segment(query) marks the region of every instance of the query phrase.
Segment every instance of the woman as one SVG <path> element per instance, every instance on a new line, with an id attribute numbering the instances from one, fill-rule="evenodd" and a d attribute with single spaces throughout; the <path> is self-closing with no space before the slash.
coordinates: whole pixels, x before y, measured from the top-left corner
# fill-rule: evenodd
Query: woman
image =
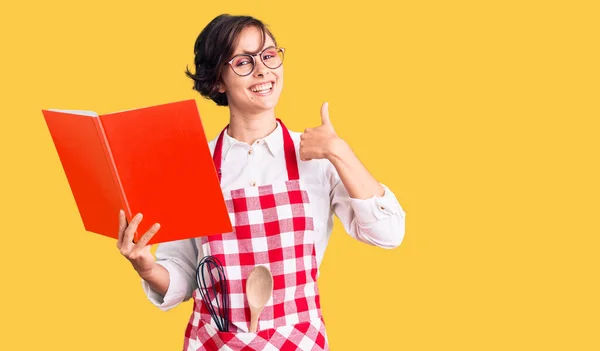
<path id="1" fill-rule="evenodd" d="M 184 350 L 236 350 L 241 349 L 328 350 L 327 337 L 320 309 L 317 283 L 318 270 L 333 226 L 333 214 L 337 215 L 350 235 L 360 241 L 385 248 L 395 248 L 401 243 L 404 233 L 404 212 L 391 191 L 373 178 L 356 157 L 347 143 L 337 136 L 329 119 L 327 103 L 321 107 L 322 124 L 303 133 L 289 132 L 274 110 L 283 87 L 284 75 L 283 62 L 284 50 L 278 47 L 275 38 L 262 22 L 252 17 L 221 15 L 212 20 L 200 34 L 195 44 L 195 73 L 186 72 L 194 82 L 194 89 L 222 106 L 230 106 L 230 124 L 209 144 L 234 229 L 232 233 L 159 244 L 155 259 L 146 243 L 160 229 L 157 223 L 135 245 L 131 239 L 142 218 L 140 213 L 127 225 L 124 215 L 120 214 L 119 250 L 132 264 L 142 279 L 143 287 L 150 301 L 163 310 L 167 310 L 190 298 L 194 299 L 194 309 L 185 334 Z M 229 285 L 231 302 L 229 332 L 220 332 L 203 303 L 197 288 L 196 269 L 201 259 L 208 254 L 217 257 L 224 266 Z M 268 266 L 273 275 L 274 287 L 272 297 L 260 316 L 257 333 L 249 333 L 249 309 L 244 294 L 244 285 L 249 272 L 257 265 Z"/>

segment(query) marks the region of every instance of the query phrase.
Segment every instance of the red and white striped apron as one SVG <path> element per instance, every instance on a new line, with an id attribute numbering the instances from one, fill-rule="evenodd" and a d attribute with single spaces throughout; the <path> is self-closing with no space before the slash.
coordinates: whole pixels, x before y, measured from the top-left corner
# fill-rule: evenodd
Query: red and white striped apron
<path id="1" fill-rule="evenodd" d="M 269 185 L 257 186 L 223 192 L 234 230 L 230 233 L 199 238 L 204 255 L 213 255 L 222 263 L 229 286 L 230 300 L 230 315 L 229 332 L 221 332 L 217 328 L 197 289 L 193 292 L 194 308 L 185 334 L 184 351 L 221 350 L 295 350 L 312 351 L 329 350 L 326 332 L 320 308 L 319 294 L 316 281 L 318 269 L 315 252 L 315 237 L 310 204 L 307 191 L 303 189 L 300 181 L 295 147 L 289 132 L 282 122 L 278 120 L 282 128 L 288 181 Z M 273 294 L 260 316 L 257 333 L 249 333 L 250 311 L 245 293 L 246 280 L 250 272 L 256 265 L 263 265 L 270 269 L 274 280 Z M 223 136 L 227 126 L 220 134 L 216 144 L 213 159 L 220 176 Z"/>

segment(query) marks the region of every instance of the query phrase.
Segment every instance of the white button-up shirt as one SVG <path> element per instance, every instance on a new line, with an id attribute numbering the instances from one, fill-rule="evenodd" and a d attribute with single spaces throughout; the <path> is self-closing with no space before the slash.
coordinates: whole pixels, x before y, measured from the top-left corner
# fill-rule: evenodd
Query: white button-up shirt
<path id="1" fill-rule="evenodd" d="M 405 213 L 392 191 L 384 185 L 385 192 L 382 197 L 376 196 L 366 199 L 355 199 L 350 197 L 334 166 L 326 159 L 306 161 L 300 161 L 299 153 L 300 133 L 290 131 L 296 149 L 300 179 L 308 193 L 313 210 L 316 256 L 318 267 L 320 265 L 333 228 L 333 214 L 337 216 L 350 236 L 362 242 L 384 248 L 396 248 L 403 240 L 405 228 Z M 221 186 L 224 191 L 288 181 L 283 147 L 282 128 L 278 122 L 277 128 L 265 138 L 258 140 L 251 145 L 236 140 L 225 133 L 223 141 L 222 158 L 222 175 Z M 149 300 L 159 308 L 166 311 L 191 298 L 193 290 L 197 289 L 196 276 L 197 263 L 204 254 L 199 239 L 186 239 L 158 244 L 156 252 L 156 262 L 167 269 L 170 275 L 169 287 L 164 297 L 151 289 L 147 282 L 141 280 L 144 290 Z M 213 154 L 217 138 L 209 142 L 210 150 Z"/>

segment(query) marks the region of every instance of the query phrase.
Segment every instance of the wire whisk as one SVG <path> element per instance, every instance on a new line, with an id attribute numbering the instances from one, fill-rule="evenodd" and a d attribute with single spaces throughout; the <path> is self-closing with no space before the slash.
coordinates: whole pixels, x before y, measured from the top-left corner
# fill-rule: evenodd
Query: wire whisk
<path id="1" fill-rule="evenodd" d="M 230 303 L 228 283 L 221 263 L 215 256 L 204 256 L 200 262 L 196 271 L 196 278 L 201 296 L 203 301 L 220 332 L 229 332 L 230 310 Z"/>

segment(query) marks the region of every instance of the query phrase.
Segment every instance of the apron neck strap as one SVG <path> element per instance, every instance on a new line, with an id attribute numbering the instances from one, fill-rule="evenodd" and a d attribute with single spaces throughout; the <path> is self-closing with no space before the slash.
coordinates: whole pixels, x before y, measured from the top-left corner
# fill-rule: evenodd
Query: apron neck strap
<path id="1" fill-rule="evenodd" d="M 283 141 L 287 171 L 289 180 L 299 180 L 299 171 L 294 143 L 288 130 L 280 119 L 277 119 L 282 128 Z M 220 182 L 222 177 L 221 167 L 222 159 L 222 150 L 224 134 L 229 125 L 227 125 L 220 134 L 217 140 L 213 154 L 213 160 Z"/>

